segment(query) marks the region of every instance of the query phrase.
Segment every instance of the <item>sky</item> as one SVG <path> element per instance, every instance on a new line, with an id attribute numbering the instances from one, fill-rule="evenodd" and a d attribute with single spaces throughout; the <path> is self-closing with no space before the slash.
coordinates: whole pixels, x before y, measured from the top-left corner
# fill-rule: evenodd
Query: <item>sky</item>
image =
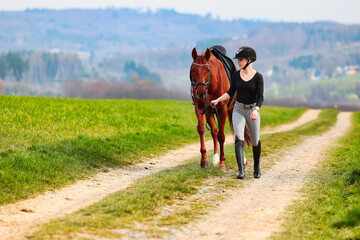
<path id="1" fill-rule="evenodd" d="M 120 8 L 124 7 L 131 8 L 135 8 L 144 11 L 148 10 L 155 11 L 162 8 L 173 9 L 181 13 L 185 13 L 198 14 L 203 16 L 210 13 L 212 17 L 224 20 L 242 19 L 269 20 L 279 22 L 303 22 L 330 21 L 348 24 L 360 24 L 360 0 L 261 0 L 166 0 L 70 0 L 0 0 L 0 11 L 15 10 L 22 10 L 38 8 L 43 9 L 56 9 L 79 8 L 85 9 L 98 8 Z"/>

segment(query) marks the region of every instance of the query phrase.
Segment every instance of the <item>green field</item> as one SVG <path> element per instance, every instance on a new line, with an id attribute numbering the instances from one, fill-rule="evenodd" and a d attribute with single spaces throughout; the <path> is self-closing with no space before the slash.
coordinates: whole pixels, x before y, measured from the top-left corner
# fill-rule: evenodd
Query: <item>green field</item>
<path id="1" fill-rule="evenodd" d="M 196 119 L 191 102 L 167 101 L 104 100 L 60 99 L 54 98 L 5 97 L 0 96 L 1 139 L 0 152 L 0 206 L 39 194 L 48 189 L 57 188 L 99 172 L 139 162 L 142 157 L 150 157 L 164 153 L 168 149 L 179 147 L 191 142 L 198 142 L 198 135 L 196 131 Z M 166 232 L 161 232 L 161 227 L 170 224 L 176 227 L 190 222 L 213 207 L 212 202 L 221 200 L 223 189 L 242 187 L 245 181 L 236 181 L 236 161 L 234 156 L 233 145 L 225 147 L 227 158 L 227 171 L 223 172 L 216 168 L 205 171 L 199 168 L 199 159 L 195 158 L 174 169 L 166 170 L 140 180 L 126 190 L 111 195 L 102 201 L 62 219 L 51 221 L 29 237 L 33 239 L 59 239 L 79 237 L 78 233 L 100 237 L 122 237 L 114 230 L 123 228 L 146 232 L 152 236 L 166 236 Z M 359 185 L 360 113 L 355 113 L 353 130 L 329 154 L 324 164 L 311 175 L 309 183 L 304 189 L 305 197 L 289 208 L 288 216 L 284 232 L 274 235 L 274 239 L 360 239 L 360 196 Z M 318 134 L 328 130 L 335 122 L 338 111 L 325 109 L 316 120 L 290 131 L 262 136 L 263 148 L 263 161 L 262 166 L 265 172 L 290 146 L 298 143 L 307 136 Z M 307 109 L 296 109 L 264 106 L 261 110 L 262 126 L 274 126 L 297 119 Z M 189 202 L 189 197 L 197 193 L 200 187 L 207 183 L 207 179 L 215 183 L 207 198 Z M 179 209 L 164 216 L 160 215 L 164 206 L 171 206 L 178 201 L 189 207 Z M 248 148 L 246 156 L 251 159 L 251 152 Z M 136 224 L 142 225 L 143 229 L 137 229 Z"/>
<path id="2" fill-rule="evenodd" d="M 0 205 L 18 201 L 38 194 L 48 189 L 54 189 L 87 177 L 94 174 L 98 171 L 107 171 L 108 169 L 136 163 L 140 161 L 141 157 L 151 157 L 190 142 L 198 141 L 198 135 L 196 129 L 197 123 L 192 102 L 168 101 L 108 100 L 90 100 L 32 97 L 12 97 L 0 96 L 0 188 L 3 192 L 0 196 Z M 306 109 L 295 109 L 264 106 L 262 110 L 262 126 L 275 125 L 294 120 L 300 116 Z"/>

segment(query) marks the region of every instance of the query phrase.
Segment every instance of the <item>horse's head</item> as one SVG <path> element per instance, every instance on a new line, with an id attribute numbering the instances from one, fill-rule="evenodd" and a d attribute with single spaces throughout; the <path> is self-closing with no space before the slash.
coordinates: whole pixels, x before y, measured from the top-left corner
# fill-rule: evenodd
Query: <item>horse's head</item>
<path id="1" fill-rule="evenodd" d="M 194 93 L 197 100 L 202 100 L 206 99 L 207 95 L 208 87 L 210 84 L 210 64 L 209 60 L 211 56 L 211 52 L 208 48 L 205 52 L 198 55 L 196 49 L 195 47 L 192 51 L 192 55 L 193 61 L 190 71 L 190 76 L 191 84 L 193 88 L 193 93 Z"/>

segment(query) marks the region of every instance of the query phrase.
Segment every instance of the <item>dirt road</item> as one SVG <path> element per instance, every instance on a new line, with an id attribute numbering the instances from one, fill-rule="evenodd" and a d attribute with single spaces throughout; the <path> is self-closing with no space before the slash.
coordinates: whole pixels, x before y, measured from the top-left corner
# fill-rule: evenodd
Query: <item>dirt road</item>
<path id="1" fill-rule="evenodd" d="M 60 217 L 90 205 L 104 198 L 109 194 L 126 188 L 136 180 L 142 177 L 150 175 L 165 169 L 174 167 L 180 164 L 184 161 L 195 156 L 199 155 L 199 144 L 197 143 L 176 150 L 170 151 L 165 155 L 128 168 L 115 170 L 105 173 L 100 173 L 94 177 L 88 180 L 82 180 L 73 185 L 58 190 L 45 193 L 35 198 L 0 207 L 0 235 L 2 239 L 23 239 L 23 235 L 28 232 L 35 230 L 37 225 L 45 223 L 52 219 Z M 282 173 L 282 176 L 272 176 L 271 170 L 267 171 L 259 181 L 251 181 L 244 191 L 256 190 L 257 194 L 262 193 L 261 186 L 269 180 L 267 178 L 275 178 L 280 182 L 273 185 L 278 185 L 288 178 L 283 174 L 288 174 L 289 170 L 277 170 L 278 166 L 275 167 L 275 173 Z M 320 111 L 318 110 L 309 110 L 297 121 L 290 125 L 285 125 L 280 127 L 275 131 L 285 131 L 303 124 L 309 121 L 316 119 Z M 235 195 L 229 201 L 235 200 L 239 198 L 237 194 L 250 196 L 250 193 L 234 193 Z M 341 113 L 339 121 L 347 121 L 342 118 L 349 118 L 348 114 Z M 234 142 L 232 136 L 227 136 L 227 144 Z M 207 143 L 208 149 L 212 149 L 212 142 L 210 139 Z M 229 208 L 225 205 L 218 209 L 224 209 Z M 311 160 L 317 153 L 311 153 Z M 235 219 L 234 227 L 239 228 Z M 316 161 L 316 158 L 314 161 L 307 160 L 308 164 Z M 277 207 L 275 207 L 273 212 L 277 213 Z M 215 233 L 214 233 L 218 240 L 220 236 Z M 261 132 L 265 134 L 271 130 Z M 270 186 L 265 186 L 264 191 Z M 316 145 L 312 141 L 310 145 Z M 188 234 L 182 233 L 184 237 Z M 294 178 L 299 178 L 296 174 Z M 264 205 L 264 211 L 267 211 Z M 291 168 L 296 168 L 296 165 Z M 347 125 L 343 123 L 340 125 Z M 260 212 L 257 214 L 264 214 Z M 218 227 L 220 225 L 213 225 Z"/>
<path id="2" fill-rule="evenodd" d="M 173 236 L 169 239 L 214 239 L 218 240 L 225 239 L 267 239 L 273 232 L 281 230 L 281 225 L 283 221 L 282 212 L 296 199 L 302 196 L 297 192 L 303 185 L 309 172 L 323 159 L 325 153 L 333 144 L 338 138 L 346 134 L 351 126 L 351 113 L 339 113 L 336 125 L 327 132 L 319 136 L 310 137 L 300 144 L 288 150 L 288 154 L 286 154 L 270 169 L 265 172 L 260 179 L 254 179 L 247 181 L 244 188 L 240 190 L 231 192 L 229 198 L 223 202 L 215 209 L 195 223 L 192 223 L 183 228 L 183 231 L 173 231 Z"/>

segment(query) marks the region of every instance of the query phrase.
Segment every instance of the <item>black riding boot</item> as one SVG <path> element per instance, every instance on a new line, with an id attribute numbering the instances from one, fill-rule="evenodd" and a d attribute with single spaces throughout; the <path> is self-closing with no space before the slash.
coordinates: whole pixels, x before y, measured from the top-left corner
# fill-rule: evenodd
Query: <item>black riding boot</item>
<path id="1" fill-rule="evenodd" d="M 261 146 L 261 142 L 259 140 L 258 146 L 253 146 L 253 150 L 254 166 L 254 174 L 253 172 L 254 178 L 260 178 L 261 174 L 260 165 Z"/>
<path id="2" fill-rule="evenodd" d="M 237 163 L 238 164 L 239 174 L 237 177 L 238 179 L 242 179 L 245 177 L 244 160 L 244 141 L 239 140 L 236 136 L 235 139 L 235 151 Z"/>

